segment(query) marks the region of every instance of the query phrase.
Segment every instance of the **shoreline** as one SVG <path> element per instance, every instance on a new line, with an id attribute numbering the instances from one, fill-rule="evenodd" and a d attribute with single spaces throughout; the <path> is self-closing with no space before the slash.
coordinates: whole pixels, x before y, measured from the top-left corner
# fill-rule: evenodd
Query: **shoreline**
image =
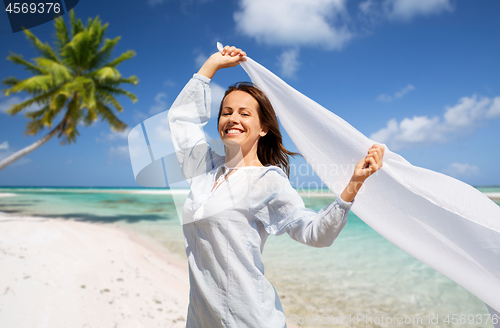
<path id="1" fill-rule="evenodd" d="M 102 193 L 125 194 L 141 194 L 164 195 L 183 195 L 187 196 L 189 194 L 189 190 L 185 189 L 173 190 L 168 189 L 166 190 L 116 190 L 118 189 L 102 190 L 93 189 L 91 190 L 79 190 L 76 192 L 83 193 Z M 329 192 L 307 191 L 301 190 L 297 192 L 301 196 L 315 198 L 321 197 L 330 198 L 334 198 L 336 197 L 334 193 Z M 500 200 L 500 192 L 481 192 L 491 200 L 496 201 Z M 4 193 L 0 192 L 0 197 L 11 197 L 16 196 L 19 194 L 11 193 Z M 71 191 L 75 192 L 75 190 L 69 189 L 56 189 L 59 191 Z"/>

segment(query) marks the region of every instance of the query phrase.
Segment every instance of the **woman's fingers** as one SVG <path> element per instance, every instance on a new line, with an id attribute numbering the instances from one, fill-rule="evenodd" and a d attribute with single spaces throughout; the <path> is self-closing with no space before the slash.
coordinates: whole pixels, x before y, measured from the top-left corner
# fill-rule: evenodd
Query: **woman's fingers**
<path id="1" fill-rule="evenodd" d="M 246 53 L 240 49 L 233 46 L 225 46 L 221 52 L 222 56 L 227 55 L 234 57 L 235 56 L 246 56 Z"/>
<path id="2" fill-rule="evenodd" d="M 363 182 L 370 176 L 376 172 L 381 168 L 383 164 L 383 160 L 384 148 L 382 145 L 375 144 L 368 150 L 368 154 L 358 162 L 354 171 L 353 178 L 355 181 L 359 181 Z"/>
<path id="3" fill-rule="evenodd" d="M 374 158 L 375 157 L 370 157 L 368 158 L 370 165 L 369 169 L 370 171 L 370 175 L 376 172 L 379 168 L 379 166 L 377 162 Z"/>

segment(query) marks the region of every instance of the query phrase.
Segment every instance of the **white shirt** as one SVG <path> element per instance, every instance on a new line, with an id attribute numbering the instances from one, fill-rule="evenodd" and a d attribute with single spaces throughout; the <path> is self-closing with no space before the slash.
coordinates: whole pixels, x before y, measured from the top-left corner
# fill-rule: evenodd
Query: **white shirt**
<path id="1" fill-rule="evenodd" d="M 179 95 L 168 113 L 168 122 L 173 142 L 183 175 L 192 186 L 183 209 L 183 227 L 191 288 L 187 322 L 187 328 L 245 327 L 266 328 L 286 327 L 286 319 L 277 292 L 265 277 L 262 255 L 264 245 L 269 234 L 280 235 L 286 232 L 296 241 L 315 247 L 326 247 L 331 245 L 346 223 L 347 215 L 352 203 L 343 201 L 340 197 L 335 201 L 318 212 L 305 208 L 302 198 L 293 188 L 283 170 L 276 166 L 249 166 L 239 168 L 212 191 L 216 179 L 226 172 L 225 158 L 212 150 L 205 137 L 203 126 L 209 121 L 211 97 L 208 78 L 195 74 Z"/>

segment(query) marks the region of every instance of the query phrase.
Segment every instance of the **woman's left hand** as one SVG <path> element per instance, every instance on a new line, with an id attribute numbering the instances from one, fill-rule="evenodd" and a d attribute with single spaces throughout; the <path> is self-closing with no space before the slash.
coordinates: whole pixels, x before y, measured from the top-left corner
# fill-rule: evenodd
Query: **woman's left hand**
<path id="1" fill-rule="evenodd" d="M 356 166 L 353 174 L 348 184 L 340 196 L 344 201 L 348 202 L 352 202 L 356 196 L 359 190 L 366 179 L 381 168 L 383 163 L 382 163 L 384 152 L 384 147 L 378 144 L 374 144 L 368 151 L 368 155 L 359 161 Z"/>
<path id="2" fill-rule="evenodd" d="M 368 151 L 368 155 L 366 156 L 358 162 L 355 168 L 352 179 L 358 182 L 363 182 L 370 176 L 381 168 L 383 164 L 384 147 L 379 144 L 374 144 Z"/>

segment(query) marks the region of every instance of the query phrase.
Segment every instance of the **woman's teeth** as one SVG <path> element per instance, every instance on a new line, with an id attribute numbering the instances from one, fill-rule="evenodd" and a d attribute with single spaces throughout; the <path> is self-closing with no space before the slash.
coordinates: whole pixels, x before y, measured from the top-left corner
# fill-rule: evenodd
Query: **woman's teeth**
<path id="1" fill-rule="evenodd" d="M 229 129 L 227 133 L 230 134 L 234 134 L 241 133 L 242 131 L 235 129 L 231 129 L 230 131 Z"/>

